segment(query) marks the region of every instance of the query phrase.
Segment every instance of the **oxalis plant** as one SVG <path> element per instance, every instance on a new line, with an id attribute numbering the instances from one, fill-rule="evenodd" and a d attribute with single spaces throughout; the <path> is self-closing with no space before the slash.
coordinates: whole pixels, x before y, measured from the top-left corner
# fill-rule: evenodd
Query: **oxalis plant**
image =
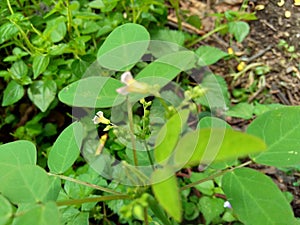
<path id="1" fill-rule="evenodd" d="M 235 131 L 222 118 L 228 108 L 228 97 L 221 78 L 202 68 L 208 64 L 207 54 L 197 54 L 173 43 L 151 40 L 148 31 L 142 26 L 128 23 L 117 28 L 110 34 L 98 51 L 97 60 L 88 70 L 85 76 L 61 90 L 58 97 L 60 101 L 73 107 L 72 116 L 74 120 L 59 136 L 47 155 L 48 168 L 44 169 L 36 164 L 37 157 L 36 146 L 28 141 L 22 140 L 0 145 L 0 206 L 0 224 L 89 224 L 89 219 L 101 221 L 105 224 L 114 224 L 106 214 L 107 207 L 117 214 L 121 223 L 138 224 L 178 224 L 194 216 L 190 209 L 195 206 L 199 208 L 206 224 L 218 224 L 228 222 L 232 224 L 279 225 L 291 225 L 300 224 L 298 219 L 294 217 L 292 209 L 286 197 L 269 177 L 247 166 L 251 164 L 258 164 L 282 168 L 295 166 L 300 162 L 299 125 L 294 122 L 300 119 L 300 107 L 283 107 L 273 110 L 269 110 L 252 121 L 245 132 Z M 191 190 L 198 190 L 201 197 L 197 204 L 185 201 L 186 196 L 192 195 Z M 69 172 L 83 162 L 78 160 L 80 153 L 88 164 L 79 168 L 75 175 Z M 209 54 L 213 58 L 218 56 Z"/>

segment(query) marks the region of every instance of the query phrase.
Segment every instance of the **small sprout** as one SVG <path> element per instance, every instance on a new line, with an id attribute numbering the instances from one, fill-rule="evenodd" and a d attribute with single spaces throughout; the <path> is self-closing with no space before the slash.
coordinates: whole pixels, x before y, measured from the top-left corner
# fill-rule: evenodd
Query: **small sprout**
<path id="1" fill-rule="evenodd" d="M 119 94 L 126 95 L 130 93 L 139 93 L 144 94 L 151 93 L 150 89 L 152 89 L 145 83 L 139 82 L 133 78 L 130 72 L 128 71 L 121 75 L 121 82 L 125 84 L 126 86 L 119 88 L 116 90 Z"/>
<path id="2" fill-rule="evenodd" d="M 104 117 L 104 116 L 102 111 L 98 111 L 92 120 L 94 124 L 101 124 L 99 123 L 106 124 L 110 124 L 110 120 Z"/>
<path id="3" fill-rule="evenodd" d="M 246 68 L 246 63 L 244 62 L 240 62 L 237 67 L 237 70 L 240 71 L 244 70 L 245 66 Z"/>
<path id="4" fill-rule="evenodd" d="M 287 10 L 285 12 L 285 16 L 286 18 L 290 18 L 291 16 L 291 12 Z"/>
<path id="5" fill-rule="evenodd" d="M 281 7 L 285 4 L 285 1 L 283 0 L 279 0 L 281 1 L 277 2 L 277 4 L 280 8 Z"/>

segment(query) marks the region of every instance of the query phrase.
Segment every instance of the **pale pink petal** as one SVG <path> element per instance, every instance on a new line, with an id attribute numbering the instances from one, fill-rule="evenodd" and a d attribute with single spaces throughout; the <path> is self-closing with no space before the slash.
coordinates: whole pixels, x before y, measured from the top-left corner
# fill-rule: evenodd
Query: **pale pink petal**
<path id="1" fill-rule="evenodd" d="M 133 80 L 133 76 L 132 78 L 131 72 L 127 71 L 125 72 L 121 75 L 121 82 L 127 85 L 131 83 Z"/>

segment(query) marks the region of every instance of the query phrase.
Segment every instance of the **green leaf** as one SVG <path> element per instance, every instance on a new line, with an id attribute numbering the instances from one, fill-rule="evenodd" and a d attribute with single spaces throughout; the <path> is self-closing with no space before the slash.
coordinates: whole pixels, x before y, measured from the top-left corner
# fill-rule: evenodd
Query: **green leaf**
<path id="1" fill-rule="evenodd" d="M 26 203 L 41 202 L 44 198 L 47 193 L 49 182 L 48 176 L 46 172 L 42 168 L 35 165 L 24 165 L 17 168 L 10 172 L 9 177 L 6 178 L 4 183 L 1 184 L 1 190 L 2 194 L 8 198 L 12 202 L 15 204 Z"/>
<path id="2" fill-rule="evenodd" d="M 223 77 L 215 75 L 211 73 L 206 73 L 208 74 L 205 74 L 203 79 L 200 85 L 201 87 L 202 88 L 206 90 L 206 92 L 204 96 L 197 99 L 195 100 L 201 104 L 210 108 L 217 108 L 226 109 L 229 104 L 230 104 L 228 88 L 227 89 L 227 84 Z"/>
<path id="3" fill-rule="evenodd" d="M 176 30 L 160 29 L 158 30 L 157 30 L 151 34 L 151 39 L 154 40 L 159 40 L 164 42 L 172 42 L 178 44 L 179 46 L 183 46 L 184 45 L 185 37 L 183 32 Z M 166 44 L 168 43 L 164 43 Z"/>
<path id="4" fill-rule="evenodd" d="M 57 87 L 55 81 L 51 80 L 41 81 L 43 80 L 37 80 L 39 81 L 34 81 L 30 86 L 28 90 L 28 95 L 31 101 L 43 112 L 45 112 L 51 103 L 54 99 L 56 94 Z"/>
<path id="5" fill-rule="evenodd" d="M 44 32 L 44 35 L 47 37 L 54 43 L 58 42 L 62 40 L 66 34 L 67 29 L 66 26 L 65 21 L 65 17 L 61 16 L 47 22 L 47 24 L 46 28 Z"/>
<path id="6" fill-rule="evenodd" d="M 234 212 L 245 225 L 254 225 L 258 224 L 271 225 L 295 225 L 295 219 L 291 207 L 285 197 L 271 179 L 263 174 L 252 169 L 246 168 L 240 168 L 228 173 L 223 176 L 222 182 L 222 186 L 226 196 L 233 208 Z"/>
<path id="7" fill-rule="evenodd" d="M 195 52 L 199 57 L 198 64 L 202 66 L 205 66 L 210 65 L 215 63 L 224 57 L 228 55 L 227 53 L 217 48 L 209 46 L 200 46 Z"/>
<path id="8" fill-rule="evenodd" d="M 65 129 L 59 136 L 55 142 L 49 154 L 48 161 L 48 165 L 50 172 L 58 174 L 63 173 L 71 167 L 76 160 L 80 153 L 80 149 L 83 137 L 83 128 L 82 124 L 78 122 L 74 122 Z"/>
<path id="9" fill-rule="evenodd" d="M 22 98 L 24 94 L 24 90 L 23 86 L 19 84 L 13 80 L 11 81 L 10 81 L 4 91 L 3 95 L 2 106 L 7 106 L 12 105 L 12 104 L 17 102 L 18 101 Z"/>
<path id="10" fill-rule="evenodd" d="M 10 174 L 13 170 L 18 168 L 21 166 L 29 164 L 30 165 L 35 165 L 37 156 L 36 153 L 36 149 L 34 144 L 28 141 L 21 140 L 19 141 L 11 142 L 0 146 L 0 178 L 1 182 L 5 183 L 7 178 L 9 178 Z M 0 193 L 1 191 L 1 184 L 0 186 Z"/>
<path id="11" fill-rule="evenodd" d="M 242 42 L 247 35 L 249 34 L 250 28 L 248 24 L 248 23 L 241 21 L 235 21 L 233 22 L 229 22 L 228 25 L 228 29 L 229 33 L 233 34 L 235 38 L 238 42 Z"/>
<path id="12" fill-rule="evenodd" d="M 206 224 L 211 224 L 211 223 L 214 219 L 218 219 L 220 215 L 224 212 L 224 206 L 223 208 L 224 202 L 225 201 L 220 198 L 215 198 L 204 196 L 200 198 L 199 203 L 199 208 L 203 215 L 205 219 Z"/>
<path id="13" fill-rule="evenodd" d="M 231 160 L 235 159 L 239 157 L 247 156 L 248 154 L 260 152 L 266 149 L 266 145 L 262 140 L 257 137 L 230 129 L 212 128 L 204 128 L 204 129 L 188 132 L 178 143 L 175 150 L 175 162 L 179 167 L 186 166 L 186 167 L 198 165 L 201 163 L 208 164 L 214 162 Z"/>
<path id="14" fill-rule="evenodd" d="M 12 66 L 10 70 L 12 74 L 12 78 L 16 80 L 21 79 L 26 76 L 27 76 L 28 72 L 28 68 L 26 64 L 25 64 L 23 60 L 18 60 L 20 61 L 15 62 Z"/>
<path id="15" fill-rule="evenodd" d="M 145 53 L 148 46 L 150 37 L 148 32 L 143 26 L 136 24 L 128 23 L 118 27 L 109 34 L 107 38 L 103 44 L 100 48 L 97 55 L 99 64 L 104 67 L 112 70 L 123 71 L 130 70 L 141 58 L 144 53 Z"/>
<path id="16" fill-rule="evenodd" d="M 115 90 L 119 88 L 124 85 L 119 81 L 115 79 L 107 77 L 98 77 L 89 77 L 75 82 L 64 88 L 60 91 L 58 96 L 60 101 L 68 105 L 80 107 L 85 107 L 100 108 L 111 107 L 117 105 L 121 103 L 127 99 L 123 96 L 120 96 Z"/>
<path id="17" fill-rule="evenodd" d="M 254 106 L 253 105 L 248 103 L 243 102 L 235 105 L 227 111 L 226 110 L 226 115 L 228 116 L 240 118 L 245 119 L 251 119 L 253 115 L 254 110 Z"/>
<path id="18" fill-rule="evenodd" d="M 210 128 L 231 128 L 231 126 L 223 120 L 216 117 L 211 117 L 207 116 L 203 118 L 198 122 L 197 129 Z"/>
<path id="19" fill-rule="evenodd" d="M 0 31 L 0 44 L 1 44 L 6 41 L 10 39 L 15 36 L 18 32 L 19 31 L 17 27 L 14 24 L 10 23 L 6 23 L 2 25 L 1 24 Z"/>
<path id="20" fill-rule="evenodd" d="M 45 197 L 44 201 L 56 201 L 58 197 L 59 193 L 61 189 L 61 181 L 58 177 L 50 176 L 49 179 L 48 193 L 47 194 Z"/>
<path id="21" fill-rule="evenodd" d="M 35 79 L 46 70 L 47 66 L 48 66 L 50 61 L 50 57 L 49 56 L 41 55 L 36 55 L 35 57 L 34 55 L 33 62 L 32 68 L 33 68 L 34 79 Z"/>
<path id="22" fill-rule="evenodd" d="M 270 111 L 267 112 L 256 118 L 249 126 L 247 130 L 247 133 L 254 135 L 263 139 L 268 146 L 267 151 L 257 155 L 252 156 L 252 159 L 256 162 L 260 164 L 269 165 L 279 167 L 284 167 L 289 166 L 298 165 L 300 161 L 300 134 L 299 130 L 300 128 L 300 124 L 296 121 L 300 120 L 300 107 L 296 106 L 292 107 L 285 107 Z"/>
<path id="23" fill-rule="evenodd" d="M 13 210 L 12 206 L 8 200 L 4 197 L 1 194 L 0 196 L 0 225 L 4 225 L 9 224 L 8 222 L 10 221 L 13 216 Z"/>
<path id="24" fill-rule="evenodd" d="M 181 221 L 182 217 L 182 208 L 178 185 L 176 177 L 173 172 L 170 168 L 164 167 L 166 168 L 155 170 L 152 175 L 152 189 L 155 196 L 161 206 L 165 209 L 168 214 L 178 221 Z"/>
<path id="25" fill-rule="evenodd" d="M 29 205 L 17 210 L 17 215 L 13 222 L 14 225 L 36 224 L 41 225 L 60 225 L 60 214 L 57 206 L 55 202 L 48 202 L 44 204 Z"/>
<path id="26" fill-rule="evenodd" d="M 157 135 L 157 138 L 155 142 L 154 156 L 157 163 L 164 163 L 162 162 L 168 160 L 176 145 L 181 133 L 182 133 L 183 127 L 183 126 L 186 122 L 189 114 L 189 110 L 181 110 L 183 111 L 177 113 L 172 117 L 167 122 L 162 128 Z"/>

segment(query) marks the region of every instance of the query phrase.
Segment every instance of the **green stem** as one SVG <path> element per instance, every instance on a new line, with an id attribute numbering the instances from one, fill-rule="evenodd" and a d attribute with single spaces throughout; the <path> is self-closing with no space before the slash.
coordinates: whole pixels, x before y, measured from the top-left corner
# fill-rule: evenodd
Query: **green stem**
<path id="1" fill-rule="evenodd" d="M 70 4 L 69 0 L 67 0 L 66 3 L 67 7 L 66 5 L 67 9 L 67 28 L 69 36 L 71 37 L 72 27 L 71 28 L 72 22 L 72 13 L 70 9 Z"/>
<path id="2" fill-rule="evenodd" d="M 143 140 L 144 145 L 146 149 L 147 155 L 150 163 L 153 170 L 154 171 L 155 170 L 154 165 L 152 158 L 150 154 L 150 151 L 147 144 L 145 140 Z"/>
<path id="3" fill-rule="evenodd" d="M 182 30 L 182 21 L 180 16 L 179 7 L 179 0 L 171 0 L 170 2 L 175 11 L 176 16 L 177 20 L 178 28 L 180 30 Z"/>
<path id="4" fill-rule="evenodd" d="M 246 166 L 250 164 L 251 162 L 252 164 L 252 161 L 248 161 L 238 166 L 231 168 L 220 171 L 205 178 L 198 181 L 194 182 L 182 187 L 180 190 L 182 191 L 195 186 L 199 184 L 207 181 L 212 180 L 217 177 L 221 176 L 226 173 L 229 172 L 230 172 L 238 168 L 241 168 Z"/>
<path id="5" fill-rule="evenodd" d="M 186 48 L 187 47 L 191 47 L 197 43 L 207 38 L 215 33 L 216 33 L 228 27 L 228 24 L 224 24 L 220 26 L 211 31 L 200 37 L 191 42 L 192 43 L 187 44 Z"/>
<path id="6" fill-rule="evenodd" d="M 146 207 L 144 207 L 144 219 L 145 225 L 149 225 L 148 216 L 148 208 Z"/>
<path id="7" fill-rule="evenodd" d="M 94 202 L 107 201 L 112 200 L 129 199 L 131 198 L 127 195 L 118 195 L 116 196 L 104 196 L 88 198 L 79 199 L 65 200 L 56 202 L 56 203 L 58 206 L 73 205 L 77 205 L 85 203 Z"/>
<path id="8" fill-rule="evenodd" d="M 134 0 L 132 0 L 130 1 L 132 6 L 131 5 L 132 9 L 132 15 L 133 21 L 131 22 L 136 23 L 137 19 L 136 16 L 136 7 L 134 5 Z"/>
<path id="9" fill-rule="evenodd" d="M 130 130 L 129 134 L 130 133 L 131 140 L 133 153 L 134 162 L 135 166 L 138 166 L 138 161 L 137 157 L 136 146 L 134 134 L 134 127 L 133 118 L 132 107 L 130 103 L 128 96 L 127 98 L 127 107 L 128 117 Z"/>
<path id="10" fill-rule="evenodd" d="M 11 0 L 7 0 L 7 4 L 10 12 L 12 16 L 13 14 L 14 16 L 14 12 L 11 6 L 10 1 Z"/>
<path id="11" fill-rule="evenodd" d="M 93 184 L 83 181 L 79 180 L 69 177 L 63 175 L 48 173 L 48 175 L 57 177 L 61 179 L 76 183 L 82 185 L 98 190 L 113 194 L 122 196 L 122 193 L 114 191 L 110 189 Z"/>

